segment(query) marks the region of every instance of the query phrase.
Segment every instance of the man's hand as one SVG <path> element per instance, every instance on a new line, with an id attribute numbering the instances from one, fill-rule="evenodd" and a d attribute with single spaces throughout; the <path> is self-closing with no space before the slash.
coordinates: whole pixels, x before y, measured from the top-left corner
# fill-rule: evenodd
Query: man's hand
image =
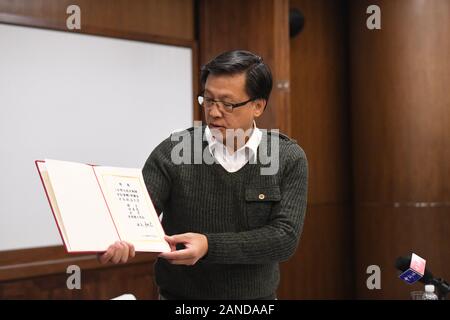
<path id="1" fill-rule="evenodd" d="M 100 263 L 105 264 L 108 262 L 111 262 L 115 264 L 120 263 L 125 263 L 131 258 L 135 258 L 135 249 L 133 245 L 127 242 L 123 241 L 116 241 L 113 245 L 109 246 L 106 252 L 102 254 L 97 254 L 97 257 Z"/>
<path id="2" fill-rule="evenodd" d="M 186 233 L 170 236 L 166 236 L 165 239 L 169 244 L 171 248 L 172 252 L 162 253 L 158 256 L 168 260 L 171 264 L 182 265 L 193 265 L 199 260 L 207 254 L 208 250 L 208 243 L 206 235 L 195 233 Z M 176 245 L 180 243 L 185 245 L 185 249 L 180 250 L 176 250 Z"/>

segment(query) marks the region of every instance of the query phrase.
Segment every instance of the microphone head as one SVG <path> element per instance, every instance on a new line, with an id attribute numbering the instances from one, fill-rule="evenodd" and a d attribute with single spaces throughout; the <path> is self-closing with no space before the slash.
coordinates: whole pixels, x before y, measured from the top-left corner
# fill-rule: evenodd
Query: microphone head
<path id="1" fill-rule="evenodd" d="M 398 257 L 396 260 L 395 265 L 396 269 L 403 272 L 409 269 L 411 261 L 411 256 L 407 257 Z"/>
<path id="2" fill-rule="evenodd" d="M 411 260 L 411 255 L 404 257 L 399 257 L 396 259 L 395 266 L 399 271 L 403 272 L 409 269 L 410 268 Z M 424 274 L 422 278 L 419 281 L 425 284 L 427 284 L 431 283 L 434 278 L 431 272 L 426 268 L 425 269 Z"/>

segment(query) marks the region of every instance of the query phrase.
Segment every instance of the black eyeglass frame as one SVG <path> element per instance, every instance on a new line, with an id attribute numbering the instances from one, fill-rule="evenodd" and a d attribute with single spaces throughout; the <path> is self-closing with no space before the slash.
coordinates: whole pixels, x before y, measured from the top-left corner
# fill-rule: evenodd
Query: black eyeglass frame
<path id="1" fill-rule="evenodd" d="M 200 94 L 200 95 L 197 96 L 198 103 L 202 106 L 205 101 L 206 98 L 207 100 L 208 98 L 209 102 L 217 103 L 221 103 L 224 107 L 229 108 L 232 110 L 235 108 L 237 108 L 245 105 L 252 101 L 257 100 L 253 98 L 252 98 L 243 102 L 237 103 L 223 102 L 225 101 L 216 100 L 206 97 Z"/>

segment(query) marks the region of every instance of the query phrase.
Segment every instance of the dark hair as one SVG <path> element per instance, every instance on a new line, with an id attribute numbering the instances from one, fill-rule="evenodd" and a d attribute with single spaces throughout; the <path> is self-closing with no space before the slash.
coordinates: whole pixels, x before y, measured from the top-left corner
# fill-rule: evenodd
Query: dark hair
<path id="1" fill-rule="evenodd" d="M 201 68 L 201 85 L 204 91 L 207 78 L 210 74 L 215 75 L 234 75 L 246 72 L 246 76 L 245 91 L 251 99 L 264 99 L 268 101 L 272 88 L 272 75 L 268 66 L 264 63 L 262 58 L 255 54 L 248 51 L 239 50 L 235 50 L 222 53 L 210 61 Z"/>

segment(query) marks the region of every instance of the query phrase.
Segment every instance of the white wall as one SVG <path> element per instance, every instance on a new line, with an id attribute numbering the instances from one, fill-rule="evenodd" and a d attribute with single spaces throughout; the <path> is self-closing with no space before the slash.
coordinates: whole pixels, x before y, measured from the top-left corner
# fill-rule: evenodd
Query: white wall
<path id="1" fill-rule="evenodd" d="M 0 250 L 36 247 L 62 244 L 34 164 L 34 160 L 48 158 L 124 167 L 142 167 L 153 148 L 174 130 L 192 126 L 192 49 L 71 33 L 5 25 L 0 24 L 0 167 L 2 171 L 0 179 Z"/>

